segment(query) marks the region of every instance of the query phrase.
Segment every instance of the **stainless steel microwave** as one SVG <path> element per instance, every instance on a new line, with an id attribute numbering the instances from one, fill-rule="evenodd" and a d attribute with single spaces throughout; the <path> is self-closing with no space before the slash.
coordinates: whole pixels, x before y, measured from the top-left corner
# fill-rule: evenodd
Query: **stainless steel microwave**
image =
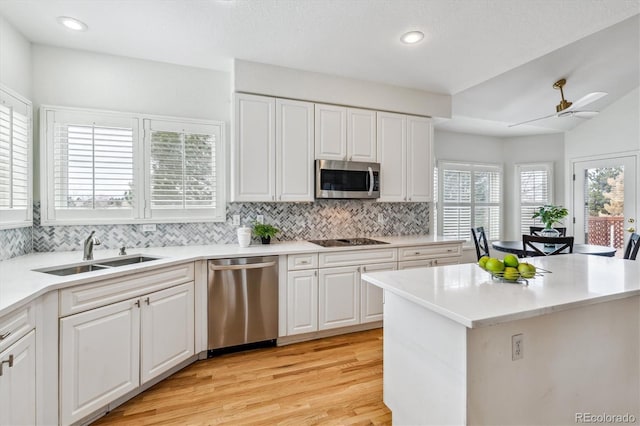
<path id="1" fill-rule="evenodd" d="M 380 197 L 379 186 L 380 164 L 376 163 L 346 161 L 326 160 L 315 160 L 316 171 L 315 182 L 315 198 L 320 199 L 374 199 Z"/>

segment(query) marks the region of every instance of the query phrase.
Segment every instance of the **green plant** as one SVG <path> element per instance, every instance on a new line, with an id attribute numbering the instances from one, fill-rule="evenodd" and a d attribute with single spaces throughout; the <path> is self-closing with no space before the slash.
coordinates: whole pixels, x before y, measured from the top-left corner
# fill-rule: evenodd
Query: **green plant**
<path id="1" fill-rule="evenodd" d="M 258 237 L 265 238 L 270 238 L 276 235 L 276 234 L 281 231 L 277 228 L 269 224 L 265 224 L 257 222 L 253 222 L 253 234 Z"/>
<path id="2" fill-rule="evenodd" d="M 562 206 L 548 205 L 544 205 L 535 212 L 532 217 L 533 219 L 540 218 L 541 222 L 545 224 L 546 229 L 552 228 L 552 225 L 559 222 L 568 215 L 568 210 Z"/>

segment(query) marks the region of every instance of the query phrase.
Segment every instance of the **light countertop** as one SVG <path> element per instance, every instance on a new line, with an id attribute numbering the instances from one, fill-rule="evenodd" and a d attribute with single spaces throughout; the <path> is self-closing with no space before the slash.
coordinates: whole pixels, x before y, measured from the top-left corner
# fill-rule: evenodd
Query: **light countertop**
<path id="1" fill-rule="evenodd" d="M 332 251 L 359 250 L 369 250 L 427 244 L 438 244 L 453 243 L 462 241 L 441 240 L 437 236 L 420 236 L 370 237 L 390 244 L 325 248 L 305 241 L 292 241 L 278 242 L 268 245 L 254 244 L 246 248 L 241 248 L 236 244 L 228 244 L 140 248 L 127 248 L 128 255 L 143 254 L 161 257 L 157 260 L 125 266 L 66 276 L 60 276 L 34 271 L 38 269 L 82 263 L 82 251 L 35 253 L 0 261 L 0 316 L 23 304 L 28 302 L 49 291 L 92 282 L 97 280 L 116 277 L 164 266 L 168 266 L 191 261 L 216 258 L 295 254 Z M 98 246 L 94 252 L 94 261 L 118 257 L 118 250 L 101 250 Z"/>
<path id="2" fill-rule="evenodd" d="M 640 261 L 635 261 L 580 254 L 569 254 L 545 257 L 528 258 L 527 262 L 550 272 L 529 280 L 529 285 L 493 281 L 490 274 L 475 264 L 465 264 L 364 274 L 363 279 L 384 289 L 440 314 L 469 328 L 486 326 L 519 319 L 528 318 L 556 311 L 622 298 L 640 295 Z"/>

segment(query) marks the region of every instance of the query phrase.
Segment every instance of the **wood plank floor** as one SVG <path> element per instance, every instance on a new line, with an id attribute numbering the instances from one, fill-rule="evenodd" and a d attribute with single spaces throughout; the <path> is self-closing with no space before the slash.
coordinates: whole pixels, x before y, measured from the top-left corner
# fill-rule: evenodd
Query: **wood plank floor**
<path id="1" fill-rule="evenodd" d="M 259 349 L 240 353 L 228 354 L 197 362 L 175 374 L 124 404 L 92 425 L 249 425 L 312 425 L 316 424 L 339 425 L 380 425 L 391 424 L 391 413 L 383 403 L 382 388 L 382 328 L 275 348 Z"/>

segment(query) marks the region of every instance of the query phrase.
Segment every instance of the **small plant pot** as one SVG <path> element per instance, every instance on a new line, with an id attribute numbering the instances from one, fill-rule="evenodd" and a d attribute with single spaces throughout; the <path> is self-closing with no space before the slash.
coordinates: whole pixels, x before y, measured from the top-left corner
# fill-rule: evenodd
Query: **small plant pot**
<path id="1" fill-rule="evenodd" d="M 269 236 L 265 237 L 261 237 L 261 240 L 262 244 L 270 244 L 271 240 L 271 237 L 267 237 Z"/>

